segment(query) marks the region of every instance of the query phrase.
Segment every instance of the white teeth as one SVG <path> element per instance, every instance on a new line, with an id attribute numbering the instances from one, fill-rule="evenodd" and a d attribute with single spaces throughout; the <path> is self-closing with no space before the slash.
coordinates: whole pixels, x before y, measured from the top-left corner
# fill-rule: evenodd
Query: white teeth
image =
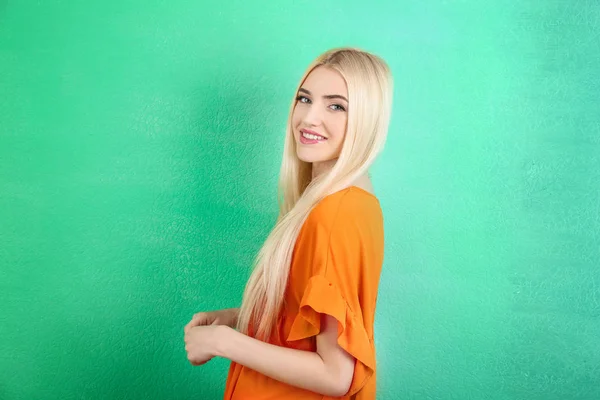
<path id="1" fill-rule="evenodd" d="M 313 140 L 324 140 L 324 138 L 323 137 L 310 134 L 303 132 L 302 131 L 302 136 L 304 136 L 306 138 Z"/>

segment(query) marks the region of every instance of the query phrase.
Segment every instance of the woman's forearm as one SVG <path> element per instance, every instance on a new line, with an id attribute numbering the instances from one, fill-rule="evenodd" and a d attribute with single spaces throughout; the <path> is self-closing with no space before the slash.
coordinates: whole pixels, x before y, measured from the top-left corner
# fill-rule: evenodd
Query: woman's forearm
<path id="1" fill-rule="evenodd" d="M 239 314 L 240 309 L 238 308 L 231 308 L 227 310 L 227 311 L 231 313 L 232 316 L 228 325 L 230 327 L 235 329 L 237 325 Z"/>
<path id="2" fill-rule="evenodd" d="M 266 343 L 243 334 L 233 329 L 223 326 L 223 331 L 218 335 L 217 356 L 223 357 L 284 383 L 328 396 L 340 396 L 345 394 L 344 389 L 341 385 L 342 381 L 336 372 L 329 369 L 317 352 L 297 350 Z"/>

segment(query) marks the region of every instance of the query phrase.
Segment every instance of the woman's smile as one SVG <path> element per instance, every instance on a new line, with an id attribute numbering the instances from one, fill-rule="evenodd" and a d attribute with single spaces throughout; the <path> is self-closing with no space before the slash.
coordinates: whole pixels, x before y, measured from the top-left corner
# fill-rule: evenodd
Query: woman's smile
<path id="1" fill-rule="evenodd" d="M 316 144 L 323 141 L 327 140 L 326 138 L 304 132 L 300 132 L 299 139 L 302 144 L 307 144 L 305 145 L 312 144 Z"/>

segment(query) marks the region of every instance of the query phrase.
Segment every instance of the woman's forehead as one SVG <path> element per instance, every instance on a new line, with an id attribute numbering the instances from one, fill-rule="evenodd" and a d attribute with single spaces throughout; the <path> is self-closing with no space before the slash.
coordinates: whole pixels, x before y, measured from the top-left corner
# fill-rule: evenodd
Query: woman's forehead
<path id="1" fill-rule="evenodd" d="M 332 69 L 323 66 L 319 66 L 312 70 L 303 83 L 301 87 L 311 92 L 311 94 L 316 96 L 329 95 L 333 95 L 335 94 L 347 97 L 347 86 L 344 79 L 340 73 Z"/>

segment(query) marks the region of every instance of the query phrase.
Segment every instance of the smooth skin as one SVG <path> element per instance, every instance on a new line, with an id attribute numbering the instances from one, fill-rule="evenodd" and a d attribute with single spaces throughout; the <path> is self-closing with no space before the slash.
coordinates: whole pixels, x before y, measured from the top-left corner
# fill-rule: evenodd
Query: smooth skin
<path id="1" fill-rule="evenodd" d="M 214 312 L 199 313 L 184 327 L 186 348 L 189 362 L 195 366 L 204 364 L 214 357 L 223 357 L 252 369 L 279 381 L 327 396 L 338 397 L 348 392 L 352 379 L 355 359 L 337 344 L 337 322 L 333 317 L 323 314 L 321 320 L 321 331 L 316 337 L 317 352 L 292 349 L 271 344 L 252 338 L 233 329 L 233 317 L 224 317 L 220 315 L 224 310 Z M 214 324 L 198 325 L 221 318 L 230 318 L 231 326 Z"/>
<path id="2" fill-rule="evenodd" d="M 184 339 L 189 362 L 195 366 L 204 364 L 214 357 L 223 357 L 282 382 L 327 396 L 338 397 L 346 394 L 351 386 L 356 359 L 337 344 L 338 326 L 337 319 L 321 313 L 321 330 L 316 338 L 317 352 L 298 350 L 270 344 L 245 335 L 234 329 L 239 309 L 233 308 L 224 310 L 196 313 L 184 329 Z M 297 94 L 297 98 L 292 117 L 293 132 L 298 157 L 303 161 L 312 163 L 312 178 L 331 169 L 335 163 L 343 145 L 347 124 L 348 94 L 345 80 L 338 72 L 324 66 L 319 66 L 308 75 Z M 306 128 L 316 132 L 328 139 L 317 144 L 305 145 L 300 142 L 301 128 Z M 369 176 L 365 175 L 354 184 L 372 193 L 373 189 Z"/>

